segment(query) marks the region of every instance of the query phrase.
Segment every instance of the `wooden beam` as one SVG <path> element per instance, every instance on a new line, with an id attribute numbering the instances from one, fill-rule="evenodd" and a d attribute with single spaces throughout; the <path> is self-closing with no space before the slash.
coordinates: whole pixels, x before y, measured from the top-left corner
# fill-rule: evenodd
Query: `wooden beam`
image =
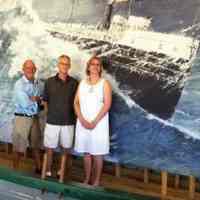
<path id="1" fill-rule="evenodd" d="M 6 154 L 9 154 L 9 144 L 7 143 L 4 144 Z"/>
<path id="2" fill-rule="evenodd" d="M 66 176 L 69 180 L 71 175 L 73 164 L 73 160 L 72 155 L 68 154 L 67 159 L 66 169 L 66 173 L 65 178 Z"/>
<path id="3" fill-rule="evenodd" d="M 121 168 L 119 163 L 115 163 L 115 176 L 118 178 L 122 177 L 121 176 Z"/>
<path id="4" fill-rule="evenodd" d="M 162 171 L 161 174 L 161 199 L 165 199 L 167 195 L 167 185 L 168 173 L 166 171 Z"/>
<path id="5" fill-rule="evenodd" d="M 149 171 L 146 167 L 144 170 L 144 183 L 147 184 L 149 183 Z"/>
<path id="6" fill-rule="evenodd" d="M 24 160 L 27 159 L 27 151 L 26 149 L 23 155 Z"/>
<path id="7" fill-rule="evenodd" d="M 179 175 L 175 175 L 175 179 L 174 186 L 177 190 L 178 189 L 180 185 L 180 176 Z"/>
<path id="8" fill-rule="evenodd" d="M 196 184 L 195 177 L 191 176 L 189 176 L 189 199 L 192 200 L 193 200 L 195 196 L 195 192 Z"/>

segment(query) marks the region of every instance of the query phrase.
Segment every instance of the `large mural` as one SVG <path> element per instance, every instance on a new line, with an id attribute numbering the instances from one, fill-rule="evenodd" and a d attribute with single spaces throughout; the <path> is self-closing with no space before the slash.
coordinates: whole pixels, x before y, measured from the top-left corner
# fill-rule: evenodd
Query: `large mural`
<path id="1" fill-rule="evenodd" d="M 21 65 L 25 59 L 32 57 L 39 69 L 37 76 L 41 83 L 41 91 L 44 80 L 51 75 L 56 73 L 56 60 L 59 55 L 66 53 L 72 57 L 72 69 L 70 73 L 78 79 L 83 79 L 86 62 L 91 55 L 97 55 L 102 58 L 104 66 L 104 76 L 110 80 L 113 88 L 113 105 L 110 113 L 111 131 L 111 153 L 105 159 L 131 166 L 147 167 L 158 170 L 166 170 L 172 173 L 200 176 L 200 108 L 199 103 L 200 95 L 198 86 L 200 81 L 199 70 L 200 63 L 198 56 L 200 23 L 200 0 L 194 0 L 117 0 L 113 1 L 107 0 L 50 0 L 0 0 L 0 103 L 0 140 L 4 142 L 12 142 L 10 137 L 12 130 L 13 108 L 12 97 L 13 85 L 20 76 Z"/>

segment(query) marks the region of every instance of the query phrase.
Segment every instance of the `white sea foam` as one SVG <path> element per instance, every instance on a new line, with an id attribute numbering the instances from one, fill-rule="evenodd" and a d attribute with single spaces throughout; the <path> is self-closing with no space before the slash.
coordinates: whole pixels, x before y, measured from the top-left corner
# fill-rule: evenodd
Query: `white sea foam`
<path id="1" fill-rule="evenodd" d="M 17 0 L 0 0 L 0 6 L 1 4 L 0 8 L 0 12 L 3 11 L 5 11 L 15 8 L 17 4 Z"/>
<path id="2" fill-rule="evenodd" d="M 185 128 L 185 127 L 180 125 L 174 124 L 172 122 L 165 120 L 164 120 L 152 114 L 148 114 L 147 117 L 150 120 L 156 120 L 162 123 L 163 125 L 168 126 L 169 126 L 178 130 L 182 133 L 183 133 L 185 138 L 188 139 L 195 139 L 193 140 L 197 139 L 200 140 L 200 136 L 199 132 L 197 132 L 194 130 L 189 130 L 192 128 Z"/>
<path id="3" fill-rule="evenodd" d="M 33 2 L 29 1 L 21 0 L 16 3 L 16 7 L 20 7 L 22 9 L 21 12 L 22 14 L 16 17 L 12 17 L 7 19 L 7 21 L 3 24 L 3 28 L 7 31 L 12 34 L 12 33 L 17 32 L 17 34 L 10 45 L 9 50 L 13 56 L 11 59 L 11 67 L 9 73 L 11 77 L 18 73 L 21 69 L 22 63 L 28 58 L 33 59 L 39 69 L 44 69 L 48 67 L 52 66 L 52 61 L 62 54 L 67 54 L 72 57 L 72 75 L 74 71 L 81 72 L 86 60 L 88 59 L 89 55 L 78 50 L 77 46 L 70 43 L 54 37 L 49 34 L 45 29 L 44 23 L 40 20 L 38 16 L 31 8 Z M 52 71 L 52 73 L 57 70 L 55 67 Z"/>

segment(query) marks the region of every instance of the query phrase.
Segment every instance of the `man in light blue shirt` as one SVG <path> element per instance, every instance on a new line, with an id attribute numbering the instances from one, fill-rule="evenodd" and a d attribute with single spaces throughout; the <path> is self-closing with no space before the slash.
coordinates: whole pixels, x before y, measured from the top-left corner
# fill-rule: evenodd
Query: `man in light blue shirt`
<path id="1" fill-rule="evenodd" d="M 36 67 L 32 60 L 26 60 L 23 65 L 23 74 L 22 78 L 17 81 L 14 88 L 15 117 L 14 126 L 12 138 L 13 140 L 13 147 L 14 155 L 13 164 L 14 168 L 18 168 L 21 156 L 25 153 L 29 144 L 31 146 L 34 154 L 35 164 L 36 164 L 35 169 L 36 173 L 41 171 L 41 165 L 40 161 L 39 150 L 41 142 L 41 133 L 39 125 L 38 114 L 39 111 L 38 106 L 38 102 L 40 101 L 39 92 L 39 88 L 38 83 L 35 78 Z M 30 137 L 30 142 L 29 140 Z"/>
<path id="2" fill-rule="evenodd" d="M 39 101 L 39 90 L 37 81 L 33 80 L 29 80 L 25 77 L 27 76 L 24 76 L 16 82 L 14 89 L 14 95 L 15 109 L 15 113 L 18 113 L 30 116 L 36 115 L 38 112 L 38 105 L 37 101 L 34 100 L 34 98 L 38 98 Z"/>

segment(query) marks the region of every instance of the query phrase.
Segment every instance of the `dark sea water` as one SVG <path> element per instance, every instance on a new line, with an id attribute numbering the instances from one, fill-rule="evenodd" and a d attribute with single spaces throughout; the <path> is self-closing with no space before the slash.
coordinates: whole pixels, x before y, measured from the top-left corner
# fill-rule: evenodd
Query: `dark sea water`
<path id="1" fill-rule="evenodd" d="M 200 100 L 200 89 L 199 85 L 200 77 L 200 63 L 199 54 L 197 54 L 197 56 L 194 60 L 192 64 L 191 74 L 186 83 L 181 97 L 177 106 L 176 109 L 175 113 L 171 120 L 175 125 L 179 126 L 188 130 L 188 134 L 196 138 L 200 139 L 200 108 L 199 104 Z"/>

